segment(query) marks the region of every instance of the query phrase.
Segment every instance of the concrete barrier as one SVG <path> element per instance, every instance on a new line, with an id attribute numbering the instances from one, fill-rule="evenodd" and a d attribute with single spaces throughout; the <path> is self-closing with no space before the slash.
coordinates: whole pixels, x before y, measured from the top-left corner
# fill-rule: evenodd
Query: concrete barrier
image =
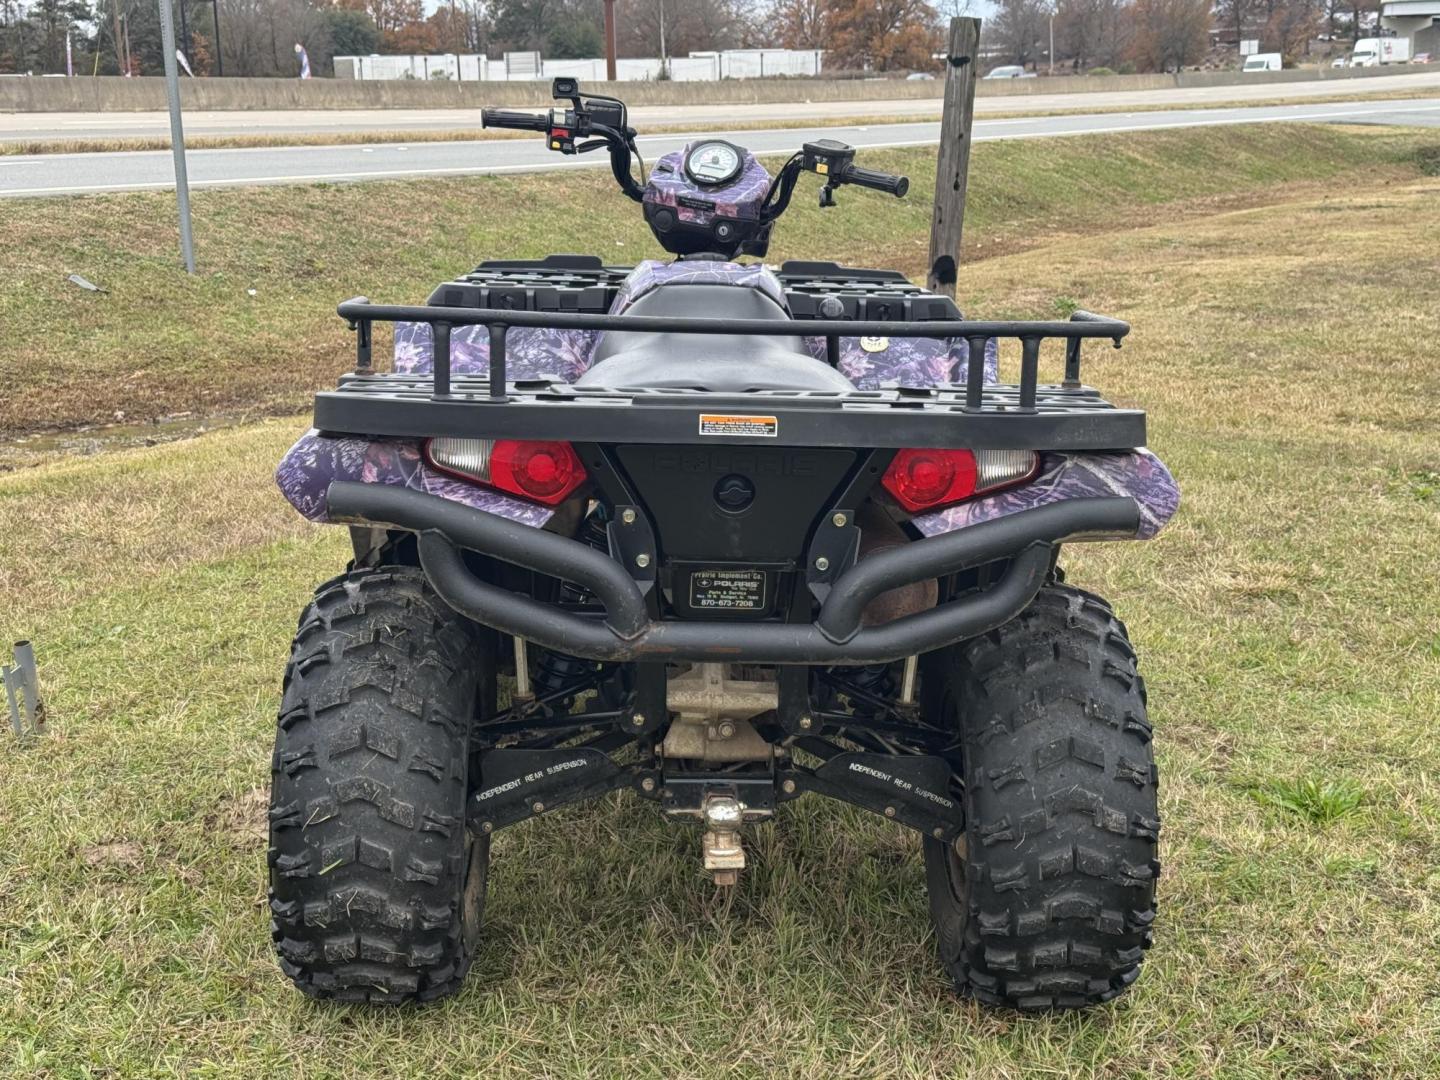
<path id="1" fill-rule="evenodd" d="M 548 82 L 452 82 L 214 78 L 181 80 L 182 104 L 188 110 L 205 111 L 478 108 L 482 106 L 538 107 L 550 103 Z M 754 104 L 813 101 L 871 101 L 931 99 L 940 97 L 940 81 L 787 79 L 755 79 L 712 82 L 638 82 L 586 84 L 592 91 L 620 96 L 633 106 L 704 104 Z M 157 111 L 167 108 L 163 79 L 156 77 L 4 78 L 0 78 L 0 112 L 102 112 Z M 985 81 L 978 83 L 979 96 L 1012 96 L 1266 84 L 1404 74 L 1404 70 L 1386 68 L 1297 70 L 1244 74 L 1237 72 L 1186 72 L 1175 75 L 1081 76 Z"/>

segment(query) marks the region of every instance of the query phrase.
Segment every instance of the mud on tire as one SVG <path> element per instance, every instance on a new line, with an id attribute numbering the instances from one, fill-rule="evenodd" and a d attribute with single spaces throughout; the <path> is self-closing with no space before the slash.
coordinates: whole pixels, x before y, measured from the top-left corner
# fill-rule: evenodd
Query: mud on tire
<path id="1" fill-rule="evenodd" d="M 927 884 L 942 962 L 960 990 L 983 1002 L 1027 1009 L 1078 1008 L 1113 999 L 1135 980 L 1154 920 L 1158 830 L 1157 787 L 1143 683 L 1124 627 L 1101 598 L 1064 585 L 1051 583 L 1020 616 L 988 635 L 926 656 L 922 687 L 927 715 L 934 722 L 959 726 L 964 740 L 967 831 L 955 846 L 926 840 Z"/>
<path id="2" fill-rule="evenodd" d="M 457 989 L 471 961 L 482 916 L 489 838 L 469 833 L 465 824 L 469 733 L 478 695 L 494 700 L 493 638 L 456 615 L 428 589 L 421 571 L 403 566 L 352 571 L 322 586 L 301 618 L 285 679 L 272 768 L 269 863 L 272 933 L 282 969 L 303 992 L 319 998 L 380 1002 L 434 999 Z"/>

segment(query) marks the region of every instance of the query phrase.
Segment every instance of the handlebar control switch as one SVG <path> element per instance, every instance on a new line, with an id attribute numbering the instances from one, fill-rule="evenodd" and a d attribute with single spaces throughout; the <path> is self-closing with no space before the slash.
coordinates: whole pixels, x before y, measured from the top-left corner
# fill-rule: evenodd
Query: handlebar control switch
<path id="1" fill-rule="evenodd" d="M 853 161 L 855 154 L 854 147 L 836 140 L 823 139 L 803 144 L 802 151 L 802 168 L 806 170 L 839 181 Z"/>
<path id="2" fill-rule="evenodd" d="M 550 150 L 573 156 L 576 152 L 575 140 L 576 132 L 576 116 L 572 110 L 552 109 L 550 113 L 547 143 Z"/>

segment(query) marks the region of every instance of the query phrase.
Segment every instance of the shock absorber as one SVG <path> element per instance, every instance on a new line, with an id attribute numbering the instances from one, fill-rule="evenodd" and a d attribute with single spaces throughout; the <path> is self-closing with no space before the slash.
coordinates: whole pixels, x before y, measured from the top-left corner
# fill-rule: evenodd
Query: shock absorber
<path id="1" fill-rule="evenodd" d="M 890 700 L 894 694 L 895 686 L 890 664 L 878 664 L 844 669 L 840 669 L 843 682 L 853 687 L 859 692 L 881 700 Z M 856 713 L 860 715 L 870 715 L 876 710 L 869 701 L 852 697 L 851 702 Z"/>
<path id="2" fill-rule="evenodd" d="M 605 665 L 539 647 L 533 649 L 534 656 L 532 682 L 538 698 L 582 683 L 604 670 Z M 576 539 L 598 550 L 608 550 L 608 540 L 605 522 L 598 508 L 583 521 Z M 559 603 L 568 606 L 583 606 L 593 599 L 590 591 L 572 582 L 561 580 L 558 598 Z M 562 710 L 569 710 L 575 702 L 572 696 L 553 702 L 553 707 Z"/>

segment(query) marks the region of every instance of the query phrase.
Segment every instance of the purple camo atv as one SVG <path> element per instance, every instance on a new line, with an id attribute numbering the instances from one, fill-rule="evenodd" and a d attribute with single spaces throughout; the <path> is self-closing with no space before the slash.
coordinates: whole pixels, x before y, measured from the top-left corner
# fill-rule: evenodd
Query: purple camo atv
<path id="1" fill-rule="evenodd" d="M 1080 380 L 1082 346 L 1092 338 L 1119 345 L 1130 326 L 1083 310 L 1056 321 L 978 321 L 898 273 L 810 261 L 763 265 L 773 227 L 806 174 L 818 176 L 823 207 L 847 184 L 903 197 L 907 179 L 856 166 L 852 147 L 828 139 L 807 144 L 773 175 L 741 146 L 704 138 L 643 170 L 624 104 L 560 79 L 549 115 L 485 110 L 485 125 L 538 131 L 561 154 L 607 151 L 616 183 L 637 203 L 669 260 L 621 268 L 581 255 L 489 262 L 436 288 L 426 305 L 340 304 L 357 340 L 356 370 L 316 399 L 314 424 L 279 465 L 279 487 L 305 518 L 349 526 L 355 560 L 304 609 L 285 678 L 273 766 L 269 870 L 273 936 L 285 974 L 313 997 L 390 1003 L 440 998 L 461 986 L 480 939 L 491 839 L 498 830 L 623 788 L 697 830 L 701 867 L 719 888 L 735 888 L 746 865 L 746 833 L 807 792 L 845 801 L 921 834 L 929 903 L 942 966 L 960 993 L 1021 1010 L 1082 1007 L 1113 999 L 1136 979 L 1155 915 L 1159 820 L 1145 689 L 1125 627 L 1105 600 L 1066 581 L 1059 559 L 1067 542 L 1153 538 L 1176 511 L 1179 491 L 1166 467 L 1145 448 L 1145 413 L 1112 405 Z M 382 372 L 373 363 L 375 323 L 393 323 L 393 362 Z M 1042 385 L 1038 367 L 1050 345 L 1062 380 Z M 1018 358 L 1018 382 L 1000 380 L 1000 354 Z"/>

